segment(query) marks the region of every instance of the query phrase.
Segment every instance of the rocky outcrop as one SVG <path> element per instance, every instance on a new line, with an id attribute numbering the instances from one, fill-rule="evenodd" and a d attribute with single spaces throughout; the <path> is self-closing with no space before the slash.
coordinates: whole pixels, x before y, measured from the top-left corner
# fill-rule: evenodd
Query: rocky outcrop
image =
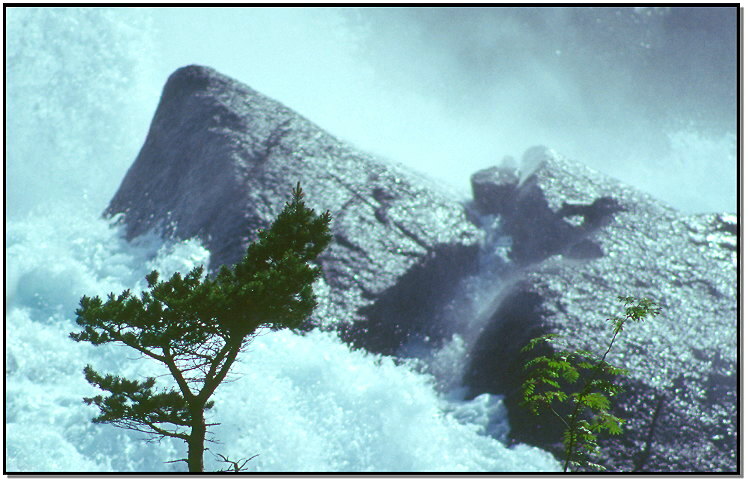
<path id="1" fill-rule="evenodd" d="M 333 241 L 320 258 L 324 278 L 315 288 L 321 302 L 312 319 L 319 325 L 337 329 L 346 340 L 375 352 L 394 354 L 412 341 L 438 350 L 456 332 L 469 348 L 463 381 L 472 396 L 484 393 L 505 394 L 512 439 L 555 451 L 561 428 L 530 416 L 518 406 L 523 360 L 518 350 L 531 338 L 550 331 L 562 334 L 570 346 L 599 351 L 608 336 L 607 318 L 618 312 L 616 295 L 649 296 L 663 306 L 663 314 L 652 322 L 627 328 L 607 360 L 632 370 L 614 413 L 628 419 L 625 436 L 603 440 L 602 464 L 621 471 L 737 471 L 737 216 L 730 214 L 684 215 L 639 191 L 543 148 L 529 150 L 519 171 L 510 162 L 483 170 L 472 177 L 474 199 L 469 208 L 443 188 L 403 167 L 376 158 L 344 144 L 290 109 L 205 66 L 191 66 L 177 70 L 168 80 L 143 147 L 105 213 L 117 216 L 129 240 L 151 232 L 172 239 L 200 238 L 211 253 L 210 270 L 239 260 L 258 229 L 269 226 L 299 180 L 309 205 L 319 211 L 331 210 Z M 467 321 L 465 307 L 481 306 L 474 321 Z M 492 294 L 492 302 L 484 308 L 484 294 Z"/>
<path id="2" fill-rule="evenodd" d="M 513 202 L 519 180 L 519 172 L 512 164 L 511 160 L 507 160 L 504 164 L 487 168 L 476 173 L 471 178 L 471 183 L 476 207 L 480 213 L 484 214 L 497 213 L 501 215 L 509 215 L 506 211 L 510 209 L 514 206 Z"/>
<path id="3" fill-rule="evenodd" d="M 663 307 L 662 316 L 638 326 L 628 326 L 608 357 L 610 363 L 628 368 L 631 373 L 624 382 L 627 391 L 617 399 L 615 412 L 628 420 L 624 436 L 603 439 L 602 464 L 621 471 L 670 471 L 737 472 L 737 217 L 729 213 L 686 216 L 647 195 L 540 147 L 527 153 L 519 185 L 493 211 L 504 214 L 503 229 L 514 239 L 510 255 L 517 264 L 516 272 L 503 276 L 512 281 L 498 297 L 497 307 L 477 340 L 465 379 L 473 394 L 504 393 L 514 439 L 555 451 L 561 430 L 554 420 L 539 420 L 518 407 L 523 357 L 518 350 L 532 337 L 551 332 L 562 334 L 571 347 L 601 352 L 610 337 L 609 316 L 622 313 L 615 296 L 626 295 L 652 298 Z"/>
<path id="4" fill-rule="evenodd" d="M 200 238 L 211 253 L 211 269 L 238 261 L 258 229 L 267 227 L 278 214 L 298 180 L 306 192 L 308 204 L 319 211 L 331 210 L 333 242 L 321 258 L 324 280 L 317 288 L 321 304 L 313 318 L 320 324 L 337 324 L 348 339 L 377 352 L 393 353 L 410 333 L 430 330 L 424 326 L 438 309 L 433 301 L 452 289 L 452 282 L 473 266 L 479 240 L 477 229 L 469 222 L 462 204 L 424 178 L 403 168 L 377 159 L 344 144 L 298 114 L 242 84 L 207 67 L 191 66 L 177 70 L 167 81 L 145 143 L 106 211 L 107 216 L 121 214 L 128 239 L 150 232 L 172 239 Z"/>

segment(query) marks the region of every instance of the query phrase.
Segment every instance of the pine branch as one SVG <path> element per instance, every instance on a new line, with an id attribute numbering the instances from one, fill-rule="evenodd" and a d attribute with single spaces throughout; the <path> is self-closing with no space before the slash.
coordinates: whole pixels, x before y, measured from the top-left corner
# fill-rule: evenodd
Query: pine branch
<path id="1" fill-rule="evenodd" d="M 259 456 L 259 454 L 254 455 L 249 458 L 242 460 L 238 461 L 234 461 L 229 459 L 225 456 L 221 454 L 215 454 L 222 459 L 216 461 L 219 462 L 229 463 L 231 465 L 225 469 L 219 472 L 235 472 L 237 473 L 245 470 L 245 467 L 249 461 Z"/>
<path id="2" fill-rule="evenodd" d="M 188 441 L 188 458 L 183 460 L 191 471 L 202 471 L 204 444 L 208 427 L 219 424 L 205 424 L 204 412 L 214 405 L 209 399 L 228 375 L 239 354 L 263 326 L 273 330 L 298 327 L 311 314 L 317 303 L 311 286 L 322 272 L 312 264 L 331 240 L 329 212 L 319 215 L 304 205 L 302 188 L 297 184 L 291 198 L 268 230 L 259 231 L 257 241 L 250 244 L 243 259 L 230 269 L 223 265 L 214 278 L 205 278 L 202 265 L 182 276 L 178 271 L 167 280 L 160 280 L 158 271 L 152 271 L 145 278 L 149 289 L 136 298 L 127 289 L 119 295 L 109 294 L 106 301 L 98 297 L 82 297 L 76 313 L 76 322 L 82 329 L 69 335 L 77 342 L 87 341 L 96 346 L 112 342 L 123 344 L 165 365 L 178 390 L 154 392 L 155 377 L 141 382 L 110 375 L 101 376 L 88 366 L 83 370 L 88 382 L 111 395 L 84 398 L 84 403 L 97 406 L 101 413 L 92 420 L 96 423 L 109 423 L 120 428 L 139 431 L 158 439 L 165 437 L 177 438 Z M 162 424 L 191 428 L 189 433 L 165 429 Z M 250 459 L 236 463 L 241 469 Z"/>

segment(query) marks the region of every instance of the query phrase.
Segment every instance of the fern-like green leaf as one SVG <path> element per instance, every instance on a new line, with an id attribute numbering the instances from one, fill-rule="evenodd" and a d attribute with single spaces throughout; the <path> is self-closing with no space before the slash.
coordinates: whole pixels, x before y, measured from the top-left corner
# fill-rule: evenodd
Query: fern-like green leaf
<path id="1" fill-rule="evenodd" d="M 601 411 L 595 418 L 595 424 L 598 430 L 605 430 L 612 435 L 618 435 L 623 433 L 622 425 L 624 424 L 624 420 L 613 415 L 605 411 Z"/>
<path id="2" fill-rule="evenodd" d="M 588 461 L 586 463 L 587 467 L 588 467 L 595 471 L 603 472 L 607 470 L 604 466 Z"/>
<path id="3" fill-rule="evenodd" d="M 606 380 L 600 379 L 596 379 L 591 381 L 591 386 L 592 390 L 601 392 L 611 397 L 616 395 L 622 392 L 623 390 L 622 386 L 613 383 Z"/>
<path id="4" fill-rule="evenodd" d="M 523 405 L 536 415 L 544 408 L 555 410 L 553 404 L 569 401 L 572 409 L 566 420 L 567 428 L 563 431 L 562 440 L 565 451 L 565 470 L 606 470 L 603 466 L 589 461 L 588 456 L 600 453 L 597 436 L 602 430 L 614 435 L 622 434 L 625 421 L 608 412 L 611 406 L 610 398 L 622 392 L 623 387 L 613 382 L 612 378 L 629 374 L 626 369 L 614 366 L 604 361 L 616 338 L 628 322 L 637 322 L 660 313 L 661 308 L 648 298 L 637 299 L 629 296 L 620 296 L 619 300 L 625 304 L 624 317 L 618 316 L 608 319 L 611 323 L 614 334 L 606 351 L 599 357 L 586 350 L 555 350 L 552 355 L 533 358 L 524 365 L 526 380 L 522 385 Z M 546 334 L 530 341 L 522 350 L 529 351 L 541 343 L 548 343 L 561 337 L 556 334 Z M 568 386 L 578 383 L 582 376 L 586 378 L 579 389 L 568 394 L 562 390 L 562 381 Z"/>
<path id="5" fill-rule="evenodd" d="M 533 380 L 527 380 L 522 386 L 522 390 L 524 397 L 526 397 L 534 393 L 536 386 L 536 382 Z"/>
<path id="6" fill-rule="evenodd" d="M 550 358 L 545 356 L 540 356 L 535 358 L 534 358 L 525 363 L 524 368 L 527 370 L 533 368 L 531 367 L 548 368 L 549 366 Z"/>
<path id="7" fill-rule="evenodd" d="M 539 381 L 555 388 L 560 388 L 560 384 L 556 381 L 550 378 L 540 378 Z"/>
<path id="8" fill-rule="evenodd" d="M 559 391 L 546 391 L 545 395 L 547 402 L 551 404 L 551 403 L 553 399 L 557 399 L 558 401 L 563 402 L 568 398 L 568 396 L 565 392 Z"/>
<path id="9" fill-rule="evenodd" d="M 530 351 L 536 346 L 542 343 L 549 343 L 555 339 L 560 338 L 560 335 L 554 333 L 550 333 L 531 339 L 520 351 L 526 352 Z"/>
<path id="10" fill-rule="evenodd" d="M 606 363 L 605 362 L 602 366 L 602 370 L 609 374 L 614 376 L 625 375 L 629 374 L 629 371 L 626 369 L 613 366 Z"/>
<path id="11" fill-rule="evenodd" d="M 579 397 L 581 402 L 588 407 L 595 411 L 602 410 L 607 410 L 610 406 L 610 402 L 607 396 L 597 392 L 593 392 L 591 393 L 585 394 Z"/>

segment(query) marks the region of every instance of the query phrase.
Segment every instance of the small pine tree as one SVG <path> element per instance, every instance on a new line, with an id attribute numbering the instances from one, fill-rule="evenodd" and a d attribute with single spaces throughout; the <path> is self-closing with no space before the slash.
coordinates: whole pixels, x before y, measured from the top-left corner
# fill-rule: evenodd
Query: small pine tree
<path id="1" fill-rule="evenodd" d="M 118 296 L 110 294 L 105 302 L 98 297 L 82 297 L 76 320 L 83 331 L 69 334 L 72 339 L 98 345 L 115 342 L 123 344 L 163 364 L 176 384 L 176 388 L 156 390 L 156 378 L 150 377 L 141 381 L 97 373 L 91 366 L 86 366 L 84 374 L 86 381 L 111 395 L 83 399 L 86 404 L 97 406 L 101 413 L 92 421 L 147 433 L 157 440 L 166 437 L 181 439 L 188 443 L 187 463 L 189 472 L 202 472 L 207 427 L 216 423 L 206 423 L 204 413 L 213 406 L 211 396 L 226 377 L 231 366 L 259 329 L 265 327 L 275 330 L 299 327 L 310 315 L 317 303 L 311 286 L 320 274 L 320 268 L 310 265 L 330 242 L 330 212 L 319 215 L 304 205 L 302 189 L 298 183 L 289 202 L 269 229 L 259 231 L 259 239 L 250 245 L 244 258 L 232 268 L 222 266 L 214 278 L 204 277 L 203 267 L 194 268 L 184 277 L 176 272 L 168 281 L 160 281 L 158 272 L 154 271 L 145 277 L 149 288 L 138 297 L 127 290 Z"/>
<path id="2" fill-rule="evenodd" d="M 586 350 L 558 351 L 549 356 L 540 356 L 533 358 L 526 363 L 527 378 L 522 385 L 523 403 L 533 414 L 539 415 L 541 410 L 548 410 L 565 424 L 562 439 L 565 455 L 564 472 L 573 469 L 605 470 L 603 466 L 590 462 L 590 455 L 598 453 L 597 434 L 605 430 L 612 435 L 621 435 L 624 420 L 610 413 L 610 399 L 623 391 L 622 387 L 612 381 L 613 377 L 627 374 L 628 370 L 610 365 L 605 359 L 627 321 L 636 322 L 660 314 L 661 308 L 648 298 L 637 299 L 627 296 L 619 296 L 619 300 L 625 304 L 625 316 L 611 318 L 613 335 L 605 352 L 598 357 Z M 532 339 L 521 351 L 528 352 L 538 345 L 558 339 L 559 335 L 551 333 Z M 582 381 L 579 392 L 566 393 L 562 385 L 572 386 Z"/>

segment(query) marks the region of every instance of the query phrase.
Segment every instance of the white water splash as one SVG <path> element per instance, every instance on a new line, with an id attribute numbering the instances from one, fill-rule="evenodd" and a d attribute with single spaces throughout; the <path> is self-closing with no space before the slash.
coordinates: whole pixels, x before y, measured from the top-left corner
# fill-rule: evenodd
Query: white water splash
<path id="1" fill-rule="evenodd" d="M 148 87 L 148 12 L 117 9 L 17 9 L 8 14 L 9 142 L 8 166 L 9 206 L 6 247 L 6 470 L 12 472 L 141 472 L 185 470 L 185 463 L 165 463 L 185 457 L 185 447 L 180 441 L 143 442 L 144 434 L 91 423 L 96 411 L 81 400 L 97 393 L 83 378 L 82 369 L 88 363 L 98 370 L 131 378 L 165 374 L 156 363 L 122 347 L 73 342 L 67 335 L 78 330 L 74 313 L 80 297 L 145 289 L 144 275 L 154 268 L 167 275 L 206 263 L 210 254 L 195 240 L 171 245 L 152 238 L 129 243 L 99 215 L 138 150 L 157 99 Z M 286 331 L 259 336 L 234 368 L 232 378 L 216 393 L 216 407 L 206 417 L 219 423 L 210 451 L 238 459 L 261 454 L 249 464 L 249 471 L 472 471 L 559 471 L 559 464 L 546 452 L 525 446 L 507 447 L 502 443 L 502 403 L 499 397 L 483 396 L 466 403 L 437 392 L 434 380 L 412 365 L 351 349 L 332 334 L 318 331 L 303 336 Z M 206 453 L 206 470 L 223 468 Z"/>

